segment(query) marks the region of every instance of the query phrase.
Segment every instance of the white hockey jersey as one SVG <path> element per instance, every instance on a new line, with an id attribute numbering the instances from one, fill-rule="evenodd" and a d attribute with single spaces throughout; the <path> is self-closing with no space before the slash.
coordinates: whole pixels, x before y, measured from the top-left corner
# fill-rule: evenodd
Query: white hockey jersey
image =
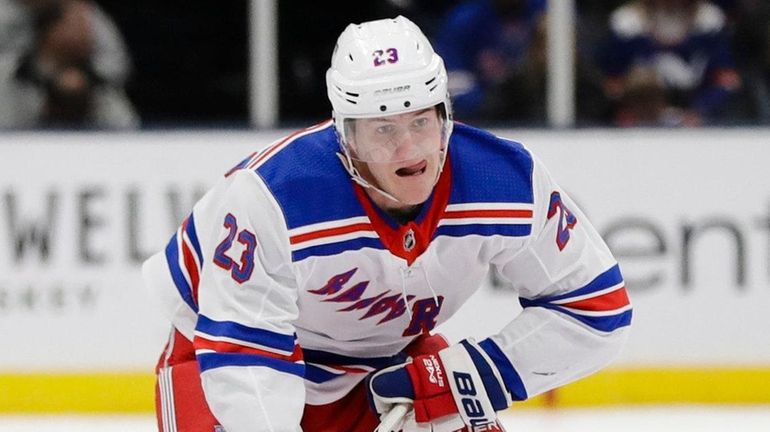
<path id="1" fill-rule="evenodd" d="M 631 308 L 617 263 L 591 224 L 542 166 L 522 145 L 458 123 L 451 137 L 446 165 L 432 194 L 415 220 L 400 226 L 374 205 L 361 187 L 352 182 L 335 154 L 340 149 L 331 120 L 294 134 L 241 162 L 201 199 L 165 248 L 144 263 L 145 280 L 162 302 L 175 328 L 194 342 L 205 394 L 213 413 L 228 432 L 241 432 L 260 424 L 275 430 L 298 430 L 304 404 L 325 404 L 341 398 L 370 372 L 405 360 L 401 350 L 414 338 L 448 319 L 479 288 L 492 266 L 519 297 L 524 310 L 500 332 L 479 343 L 496 366 L 513 400 L 523 400 L 592 373 L 607 364 L 617 354 L 631 320 Z"/>

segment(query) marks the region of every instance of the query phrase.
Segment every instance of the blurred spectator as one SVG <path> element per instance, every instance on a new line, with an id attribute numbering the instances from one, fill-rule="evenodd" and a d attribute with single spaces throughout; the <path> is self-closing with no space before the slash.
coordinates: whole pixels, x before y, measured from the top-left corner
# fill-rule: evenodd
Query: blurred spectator
<path id="1" fill-rule="evenodd" d="M 426 35 L 436 35 L 448 11 L 460 3 L 460 0 L 383 0 L 387 7 L 381 7 L 379 13 L 383 12 L 392 16 L 403 15 L 419 25 Z M 376 0 L 371 0 L 367 3 L 376 4 Z"/>
<path id="2" fill-rule="evenodd" d="M 734 0 L 732 6 L 729 10 L 734 29 L 734 46 L 737 64 L 744 80 L 746 91 L 743 99 L 748 102 L 748 113 L 752 119 L 765 123 L 770 123 L 770 3 L 766 0 Z"/>
<path id="3" fill-rule="evenodd" d="M 543 98 L 539 83 L 528 79 L 533 77 L 532 73 L 541 69 L 543 53 L 532 49 L 533 42 L 538 35 L 545 6 L 545 0 L 470 0 L 459 4 L 449 12 L 435 39 L 436 50 L 444 58 L 449 76 L 449 89 L 453 99 L 453 106 L 458 119 L 475 119 L 483 121 L 508 120 L 516 119 L 530 121 L 536 118 L 542 119 L 542 110 L 534 108 L 532 101 Z"/>
<path id="4" fill-rule="evenodd" d="M 122 88 L 129 72 L 129 59 L 123 41 L 115 26 L 97 5 L 87 0 L 0 0 L 0 128 L 133 128 L 138 126 L 138 119 Z"/>
<path id="5" fill-rule="evenodd" d="M 649 125 L 694 126 L 724 119 L 722 113 L 730 97 L 741 87 L 741 79 L 734 64 L 730 37 L 725 30 L 725 16 L 721 9 L 708 1 L 696 0 L 632 0 L 614 11 L 610 18 L 610 40 L 601 54 L 600 62 L 606 75 L 605 92 L 617 105 L 615 123 L 621 126 Z"/>

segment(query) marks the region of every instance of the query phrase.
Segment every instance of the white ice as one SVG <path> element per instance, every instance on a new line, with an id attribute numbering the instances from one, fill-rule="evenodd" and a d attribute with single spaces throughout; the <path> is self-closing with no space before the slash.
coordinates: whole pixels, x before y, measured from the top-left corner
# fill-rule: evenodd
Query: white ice
<path id="1" fill-rule="evenodd" d="M 643 407 L 603 409 L 515 410 L 506 411 L 501 417 L 508 432 L 699 432 L 770 432 L 770 406 L 742 407 L 712 406 L 666 406 L 662 407 Z M 156 432 L 155 418 L 147 415 L 137 416 L 6 416 L 0 416 L 0 432 Z"/>

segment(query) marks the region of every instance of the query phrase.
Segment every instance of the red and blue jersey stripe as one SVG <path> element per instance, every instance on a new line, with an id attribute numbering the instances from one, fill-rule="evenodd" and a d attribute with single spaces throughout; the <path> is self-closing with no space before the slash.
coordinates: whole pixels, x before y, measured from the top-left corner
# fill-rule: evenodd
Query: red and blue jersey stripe
<path id="1" fill-rule="evenodd" d="M 611 332 L 619 328 L 630 325 L 632 317 L 632 310 L 623 279 L 618 265 L 615 265 L 581 288 L 559 295 L 542 297 L 534 299 L 520 298 L 523 307 L 541 307 L 553 310 L 569 316 L 594 329 L 604 332 Z"/>
<path id="2" fill-rule="evenodd" d="M 203 256 L 195 226 L 194 216 L 191 214 L 182 224 L 167 244 L 165 254 L 170 274 L 173 281 L 180 295 L 186 304 L 194 311 L 198 311 L 197 303 L 199 282 L 203 261 Z"/>
<path id="3" fill-rule="evenodd" d="M 615 265 L 598 276 L 583 287 L 563 294 L 532 299 L 520 298 L 523 307 L 540 307 L 553 310 L 571 317 L 585 325 L 599 331 L 608 333 L 631 324 L 632 312 L 631 307 L 619 266 Z M 486 339 L 478 344 L 497 369 L 512 400 L 526 400 L 529 396 L 521 378 L 509 359 L 498 345 L 491 339 Z M 480 354 L 476 353 L 475 358 L 471 352 L 475 364 L 485 364 L 479 359 Z M 487 378 L 491 381 L 492 374 L 486 373 Z"/>
<path id="4" fill-rule="evenodd" d="M 297 343 L 295 334 L 284 334 L 264 329 L 251 327 L 231 321 L 215 321 L 203 315 L 199 315 L 193 342 L 200 367 L 202 372 L 212 369 L 228 366 L 262 366 L 301 377 L 305 375 L 305 368 L 302 351 Z"/>
<path id="5" fill-rule="evenodd" d="M 356 357 L 346 356 L 319 350 L 304 349 L 304 353 L 306 365 L 305 379 L 318 384 L 330 381 L 334 379 L 349 373 L 358 374 L 366 374 L 391 366 L 405 362 L 408 356 L 402 352 L 394 356 L 378 357 Z"/>
<path id="6" fill-rule="evenodd" d="M 526 236 L 530 234 L 532 229 L 533 205 L 528 203 L 485 203 L 478 203 L 449 204 L 446 209 L 435 233 L 435 237 L 443 236 L 460 237 L 471 235 L 490 236 L 496 235 L 513 237 Z"/>
<path id="7" fill-rule="evenodd" d="M 353 183 L 335 154 L 340 150 L 332 122 L 328 121 L 290 136 L 256 157 L 249 165 L 262 178 L 280 206 L 289 231 L 292 256 L 292 260 L 296 262 L 312 256 L 331 256 L 350 250 L 358 250 L 364 248 L 384 249 L 383 244 L 379 241 L 355 195 Z"/>
<path id="8" fill-rule="evenodd" d="M 359 216 L 336 221 L 325 222 L 293 229 L 289 231 L 292 256 L 293 261 L 300 261 L 311 256 L 324 256 L 335 255 L 348 250 L 356 250 L 364 248 L 385 249 L 368 218 L 364 216 Z"/>

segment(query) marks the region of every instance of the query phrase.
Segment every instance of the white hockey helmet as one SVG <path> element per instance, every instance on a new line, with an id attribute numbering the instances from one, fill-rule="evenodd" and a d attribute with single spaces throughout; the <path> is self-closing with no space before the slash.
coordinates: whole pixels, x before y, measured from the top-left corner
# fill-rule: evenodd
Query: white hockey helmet
<path id="1" fill-rule="evenodd" d="M 326 74 L 327 91 L 333 110 L 335 125 L 345 156 L 350 159 L 350 153 L 347 147 L 345 121 L 350 119 L 380 117 L 403 113 L 439 106 L 444 117 L 444 146 L 448 141 L 452 128 L 451 108 L 447 86 L 447 74 L 442 58 L 436 54 L 427 38 L 413 22 L 402 16 L 391 19 L 385 19 L 349 25 L 339 37 L 332 56 L 331 65 Z"/>

